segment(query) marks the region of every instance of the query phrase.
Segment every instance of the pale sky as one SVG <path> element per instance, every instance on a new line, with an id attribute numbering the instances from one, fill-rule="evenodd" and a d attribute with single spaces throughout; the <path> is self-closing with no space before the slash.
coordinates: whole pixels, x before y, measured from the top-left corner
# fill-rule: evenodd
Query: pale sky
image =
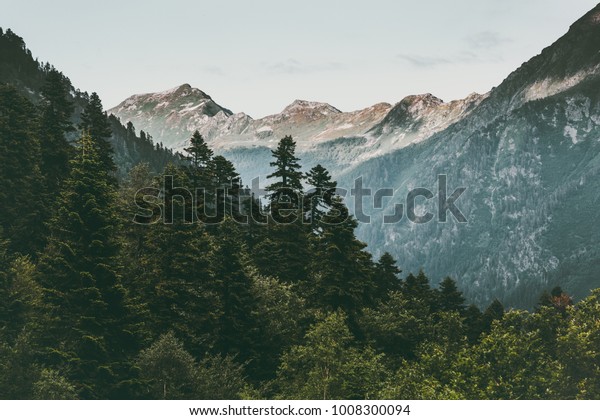
<path id="1" fill-rule="evenodd" d="M 596 4 L 594 0 L 372 0 L 318 1 L 310 0 L 204 1 L 178 0 L 164 1 L 0 0 L 0 27 L 11 29 L 23 37 L 35 56 L 54 65 L 68 76 L 76 87 L 89 92 L 97 91 L 108 109 L 132 94 L 159 91 L 187 83 L 208 93 L 217 103 L 236 112 L 245 112 L 255 118 L 279 112 L 296 98 L 326 102 L 344 111 L 362 109 L 378 102 L 396 103 L 406 95 L 430 92 L 446 101 L 461 98 L 472 92 L 482 93 L 497 85 L 513 70 L 566 32 L 571 24 Z"/>

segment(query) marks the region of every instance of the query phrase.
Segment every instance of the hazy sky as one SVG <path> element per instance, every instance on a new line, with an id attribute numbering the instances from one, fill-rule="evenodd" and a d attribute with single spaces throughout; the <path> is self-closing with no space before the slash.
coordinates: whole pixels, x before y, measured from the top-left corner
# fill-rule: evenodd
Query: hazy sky
<path id="1" fill-rule="evenodd" d="M 50 1 L 0 0 L 0 27 L 10 28 L 25 39 L 28 46 L 40 60 L 50 62 L 69 77 L 75 86 L 83 90 L 98 92 L 106 108 L 110 108 L 132 94 L 159 91 L 186 83 L 204 90 L 217 102 L 235 112 L 243 111 L 256 118 L 279 112 L 296 98 L 327 102 L 345 111 L 363 108 L 378 102 L 394 103 L 410 94 L 429 92 L 446 100 L 458 99 L 474 91 L 482 93 L 497 85 L 515 68 L 565 33 L 572 23 L 596 4 L 594 0 L 423 0 L 315 1 L 311 0 L 205 1 L 81 1 L 54 0 Z"/>

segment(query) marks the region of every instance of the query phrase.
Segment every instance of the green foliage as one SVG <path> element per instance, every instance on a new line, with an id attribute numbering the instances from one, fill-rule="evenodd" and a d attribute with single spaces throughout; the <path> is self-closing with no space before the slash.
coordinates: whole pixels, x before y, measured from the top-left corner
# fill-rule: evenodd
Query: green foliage
<path id="1" fill-rule="evenodd" d="M 249 387 L 245 379 L 245 374 L 243 366 L 235 362 L 232 356 L 208 355 L 200 362 L 195 374 L 195 399 L 233 400 L 242 398 L 243 395 L 249 391 Z"/>
<path id="2" fill-rule="evenodd" d="M 185 350 L 181 341 L 177 340 L 172 332 L 163 335 L 150 347 L 142 351 L 136 360 L 136 366 L 139 370 L 141 378 L 146 382 L 146 392 L 148 397 L 156 399 L 193 399 L 195 394 L 194 389 L 195 382 L 196 366 L 194 358 Z"/>
<path id="3" fill-rule="evenodd" d="M 383 379 L 385 371 L 379 355 L 369 348 L 359 349 L 346 323 L 346 317 L 343 312 L 338 311 L 329 314 L 310 328 L 305 338 L 305 344 L 294 346 L 283 355 L 281 365 L 278 373 L 279 397 L 289 399 L 363 399 L 373 397 L 378 385 Z"/>
<path id="4" fill-rule="evenodd" d="M 83 387 L 83 397 L 107 396 L 116 391 L 126 368 L 126 353 L 136 348 L 134 334 L 127 324 L 128 315 L 126 293 L 120 282 L 118 258 L 119 245 L 116 239 L 118 220 L 115 213 L 116 193 L 108 175 L 100 159 L 97 146 L 89 136 L 84 136 L 77 154 L 72 163 L 71 174 L 65 181 L 55 215 L 51 222 L 52 228 L 47 247 L 40 259 L 39 276 L 50 310 L 51 320 L 47 330 L 52 364 L 58 366 L 69 364 L 69 378 L 79 386 Z"/>
<path id="5" fill-rule="evenodd" d="M 565 392 L 567 398 L 588 399 L 600 399 L 600 289 L 595 289 L 590 296 L 585 299 L 576 306 L 569 309 L 570 316 L 567 325 L 560 328 L 558 339 L 558 357 L 565 367 L 565 373 L 568 380 Z"/>
<path id="6" fill-rule="evenodd" d="M 4 228 L 4 233 L 11 242 L 11 250 L 25 253 L 37 251 L 42 247 L 45 228 L 43 221 L 45 207 L 41 185 L 44 179 L 40 170 L 41 151 L 39 142 L 35 132 L 35 110 L 32 104 L 18 93 L 15 88 L 4 84 L 0 84 L 0 177 L 3 181 L 3 187 L 0 191 L 0 202 L 5 203 L 0 208 L 0 227 Z"/>
<path id="7" fill-rule="evenodd" d="M 529 315 L 524 312 L 514 311 L 507 314 L 501 322 L 494 323 L 491 332 L 482 338 L 481 342 L 470 351 L 464 352 L 459 359 L 459 363 L 469 379 L 471 386 L 467 393 L 466 397 L 470 398 L 511 399 L 540 399 L 556 397 L 550 390 L 554 388 L 559 380 L 560 367 L 559 363 L 544 352 L 539 332 L 525 328 L 524 323 Z"/>
<path id="8" fill-rule="evenodd" d="M 389 294 L 391 292 L 400 290 L 402 286 L 402 282 L 399 276 L 402 271 L 397 267 L 397 262 L 392 255 L 385 251 L 375 265 L 375 273 L 374 278 L 376 291 L 373 295 L 380 300 L 385 300 Z"/>
<path id="9" fill-rule="evenodd" d="M 62 375 L 58 372 L 51 369 L 42 369 L 39 379 L 33 384 L 33 398 L 40 400 L 70 400 L 77 399 L 77 393 L 75 387 Z"/>
<path id="10" fill-rule="evenodd" d="M 306 180 L 311 188 L 305 196 L 306 205 L 305 210 L 313 228 L 320 228 L 320 221 L 326 211 L 331 205 L 336 192 L 337 182 L 333 181 L 330 174 L 324 167 L 319 164 L 311 169 L 306 175 Z"/>
<path id="11" fill-rule="evenodd" d="M 98 149 L 99 157 L 104 168 L 103 168 L 109 175 L 116 171 L 116 166 L 113 160 L 113 148 L 108 139 L 113 134 L 106 114 L 103 110 L 101 100 L 94 91 L 90 96 L 89 101 L 86 105 L 81 116 L 81 121 L 80 128 L 84 133 L 89 135 L 93 139 L 95 144 Z"/>
<path id="12" fill-rule="evenodd" d="M 270 197 L 271 205 L 276 207 L 284 203 L 289 203 L 292 208 L 298 208 L 300 201 L 299 201 L 302 189 L 302 180 L 304 176 L 300 169 L 299 159 L 295 155 L 295 150 L 296 144 L 290 135 L 280 139 L 277 149 L 271 152 L 275 160 L 269 164 L 276 169 L 274 172 L 266 177 L 277 179 L 268 187 L 268 191 L 271 191 Z"/>
<path id="13" fill-rule="evenodd" d="M 312 268 L 315 284 L 315 299 L 322 308 L 326 308 L 330 310 L 342 309 L 351 317 L 363 307 L 371 303 L 373 288 L 371 255 L 365 250 L 366 244 L 355 238 L 354 231 L 357 226 L 357 221 L 350 215 L 348 209 L 338 196 L 333 200 L 331 209 L 323 218 L 324 229 L 321 235 L 314 239 L 313 247 L 317 263 Z M 326 260 L 326 264 L 320 263 Z"/>
<path id="14" fill-rule="evenodd" d="M 65 134 L 74 130 L 71 120 L 74 107 L 69 94 L 69 84 L 62 74 L 55 70 L 50 70 L 47 76 L 46 81 L 41 91 L 44 99 L 41 105 L 39 124 L 39 134 L 41 149 L 41 169 L 46 181 L 46 188 L 48 193 L 55 193 L 59 190 L 61 182 L 69 173 L 69 162 L 73 153 L 73 148 L 66 139 Z"/>

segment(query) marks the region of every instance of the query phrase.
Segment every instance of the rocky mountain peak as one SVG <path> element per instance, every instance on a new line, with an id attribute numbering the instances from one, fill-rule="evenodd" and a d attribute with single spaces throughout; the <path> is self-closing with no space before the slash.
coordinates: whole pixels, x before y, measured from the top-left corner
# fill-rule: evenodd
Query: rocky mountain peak
<path id="1" fill-rule="evenodd" d="M 282 111 L 282 114 L 305 113 L 320 113 L 324 115 L 341 113 L 340 110 L 326 103 L 311 101 L 296 99 Z"/>

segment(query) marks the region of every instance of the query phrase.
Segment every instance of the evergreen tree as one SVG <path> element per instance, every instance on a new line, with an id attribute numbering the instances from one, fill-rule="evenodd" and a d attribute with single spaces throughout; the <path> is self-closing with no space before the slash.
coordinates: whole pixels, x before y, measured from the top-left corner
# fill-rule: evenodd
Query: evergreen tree
<path id="1" fill-rule="evenodd" d="M 3 187 L 0 191 L 0 200 L 3 204 L 0 208 L 0 227 L 4 229 L 4 234 L 11 242 L 11 250 L 26 253 L 34 253 L 42 248 L 46 231 L 44 223 L 46 204 L 42 201 L 43 193 L 43 180 L 39 166 L 41 156 L 39 143 L 34 134 L 35 128 L 32 123 L 35 116 L 35 109 L 27 100 L 17 93 L 16 89 L 7 85 L 0 84 L 0 177 L 3 181 Z"/>
<path id="2" fill-rule="evenodd" d="M 212 186 L 215 191 L 216 220 L 219 222 L 223 221 L 225 215 L 235 216 L 240 213 L 239 204 L 240 183 L 239 174 L 237 173 L 233 164 L 222 156 L 214 156 L 211 164 L 212 168 Z"/>
<path id="3" fill-rule="evenodd" d="M 196 130 L 190 139 L 190 145 L 183 150 L 190 156 L 188 158 L 194 168 L 202 169 L 206 169 L 208 167 L 213 155 L 213 152 L 208 146 L 202 135 Z"/>
<path id="4" fill-rule="evenodd" d="M 232 220 L 228 218 L 219 227 L 218 233 L 219 241 L 212 264 L 214 268 L 214 275 L 220 291 L 219 296 L 222 311 L 219 322 L 217 351 L 233 355 L 236 361 L 243 363 L 251 360 L 255 355 L 257 344 L 256 334 L 258 326 L 254 318 L 255 304 L 252 294 L 252 281 L 245 267 L 243 245 L 240 239 L 240 234 L 239 230 Z"/>
<path id="5" fill-rule="evenodd" d="M 375 295 L 378 299 L 382 300 L 386 298 L 389 293 L 393 291 L 397 291 L 401 289 L 402 283 L 399 277 L 401 271 L 397 266 L 396 260 L 388 252 L 384 252 L 374 267 L 375 272 L 374 277 L 376 290 Z"/>
<path id="6" fill-rule="evenodd" d="M 434 293 L 429 284 L 429 281 L 422 269 L 421 269 L 416 277 L 411 273 L 408 275 L 403 284 L 403 293 L 406 297 L 424 304 L 433 310 L 435 306 L 435 298 Z"/>
<path id="7" fill-rule="evenodd" d="M 301 206 L 302 194 L 302 181 L 303 175 L 300 169 L 299 159 L 295 155 L 295 143 L 290 135 L 280 140 L 276 150 L 271 152 L 275 160 L 269 164 L 275 168 L 274 172 L 266 177 L 277 179 L 266 189 L 270 192 L 270 214 L 267 224 L 267 231 L 262 240 L 253 249 L 253 258 L 264 275 L 276 277 L 283 282 L 296 284 L 307 279 L 308 242 L 307 228 L 304 224 Z"/>
<path id="8" fill-rule="evenodd" d="M 290 136 L 286 136 L 280 140 L 277 149 L 271 152 L 274 159 L 269 165 L 275 168 L 274 172 L 266 177 L 269 179 L 273 178 L 277 179 L 266 189 L 271 192 L 270 197 L 272 212 L 280 208 L 289 209 L 298 209 L 300 202 L 302 191 L 302 183 L 303 175 L 300 169 L 299 159 L 295 155 L 296 142 Z M 285 213 L 281 214 L 274 213 L 275 217 L 282 216 L 285 220 Z"/>
<path id="9" fill-rule="evenodd" d="M 118 219 L 115 213 L 115 192 L 97 152 L 98 148 L 89 136 L 84 135 L 81 140 L 81 147 L 72 163 L 72 170 L 64 185 L 58 204 L 58 209 L 51 221 L 52 228 L 48 246 L 41 258 L 39 269 L 40 282 L 44 288 L 52 319 L 48 327 L 48 345 L 51 349 L 47 362 L 60 368 L 68 368 L 69 379 L 82 389 L 82 396 L 87 398 L 116 396 L 120 394 L 119 385 L 127 371 L 127 354 L 136 348 L 135 334 L 127 327 L 126 295 L 120 281 L 118 260 L 119 248 L 115 235 L 118 230 Z"/>
<path id="10" fill-rule="evenodd" d="M 168 164 L 161 178 L 172 177 L 172 185 L 165 182 L 164 188 L 161 192 L 165 205 L 162 209 L 163 220 L 147 226 L 147 231 L 140 252 L 140 268 L 136 282 L 149 308 L 153 324 L 151 330 L 152 336 L 157 337 L 172 330 L 188 349 L 195 354 L 201 354 L 212 349 L 215 345 L 217 322 L 220 312 L 220 304 L 218 287 L 213 278 L 213 271 L 210 266 L 210 259 L 214 249 L 213 240 L 199 223 L 189 223 L 191 218 L 185 208 L 190 204 L 191 196 L 178 199 L 177 195 L 186 190 L 188 179 L 183 168 Z M 159 178 L 156 185 L 162 187 L 162 182 Z"/>
<path id="11" fill-rule="evenodd" d="M 315 263 L 312 269 L 316 282 L 315 299 L 320 302 L 321 307 L 335 310 L 341 307 L 351 318 L 352 323 L 354 314 L 365 305 L 372 301 L 373 286 L 371 274 L 372 270 L 372 263 L 370 254 L 365 250 L 366 244 L 356 239 L 354 231 L 357 226 L 357 222 L 349 213 L 341 198 L 337 197 L 332 200 L 332 209 L 323 217 L 324 231 L 315 241 L 316 254 Z"/>
<path id="12" fill-rule="evenodd" d="M 58 191 L 62 180 L 69 175 L 69 162 L 74 150 L 64 135 L 75 130 L 71 121 L 74 108 L 69 92 L 69 85 L 62 74 L 53 69 L 48 73 L 45 84 L 42 89 L 43 100 L 41 106 L 41 115 L 39 121 L 39 134 L 41 149 L 41 169 L 46 181 L 46 191 L 50 196 L 50 201 Z"/>
<path id="13" fill-rule="evenodd" d="M 47 324 L 46 308 L 42 299 L 42 291 L 35 279 L 35 268 L 29 257 L 17 256 L 12 259 L 6 254 L 6 243 L 0 239 L 0 294 L 1 298 L 0 303 L 0 399 L 16 399 L 31 398 L 33 385 L 39 373 L 38 363 L 40 350 L 38 345 L 39 339 Z"/>
<path id="14" fill-rule="evenodd" d="M 183 150 L 189 155 L 185 158 L 191 163 L 187 167 L 190 180 L 190 187 L 195 199 L 195 212 L 193 220 L 208 221 L 217 222 L 216 217 L 218 217 L 218 211 L 208 212 L 209 207 L 214 210 L 217 205 L 213 175 L 213 166 L 212 161 L 213 151 L 209 148 L 202 135 L 196 130 L 190 139 L 190 145 Z"/>
<path id="15" fill-rule="evenodd" d="M 307 183 L 313 188 L 306 194 L 305 199 L 308 207 L 304 209 L 308 214 L 309 219 L 313 228 L 317 226 L 325 211 L 332 205 L 332 201 L 335 194 L 335 190 L 337 186 L 337 182 L 333 181 L 329 173 L 324 167 L 319 164 L 311 169 L 306 175 Z"/>
<path id="16" fill-rule="evenodd" d="M 478 339 L 483 331 L 483 322 L 482 317 L 483 315 L 480 309 L 476 305 L 472 304 L 467 307 L 464 314 L 465 320 L 464 322 L 466 331 L 467 338 L 470 343 L 475 343 Z"/>
<path id="17" fill-rule="evenodd" d="M 442 311 L 456 311 L 461 314 L 465 311 L 464 304 L 465 300 L 455 281 L 451 277 L 446 277 L 440 284 L 437 295 L 438 303 L 437 308 Z"/>
<path id="18" fill-rule="evenodd" d="M 88 134 L 93 140 L 98 149 L 99 156 L 106 172 L 110 174 L 116 171 L 116 166 L 113 161 L 113 150 L 112 146 L 108 140 L 112 135 L 112 131 L 106 114 L 103 110 L 101 100 L 97 94 L 93 92 L 81 115 L 81 121 L 80 128 L 83 132 Z"/>
<path id="19" fill-rule="evenodd" d="M 482 319 L 482 326 L 484 332 L 490 332 L 493 322 L 493 321 L 502 319 L 504 315 L 504 308 L 501 302 L 496 298 L 486 309 L 483 314 Z"/>

